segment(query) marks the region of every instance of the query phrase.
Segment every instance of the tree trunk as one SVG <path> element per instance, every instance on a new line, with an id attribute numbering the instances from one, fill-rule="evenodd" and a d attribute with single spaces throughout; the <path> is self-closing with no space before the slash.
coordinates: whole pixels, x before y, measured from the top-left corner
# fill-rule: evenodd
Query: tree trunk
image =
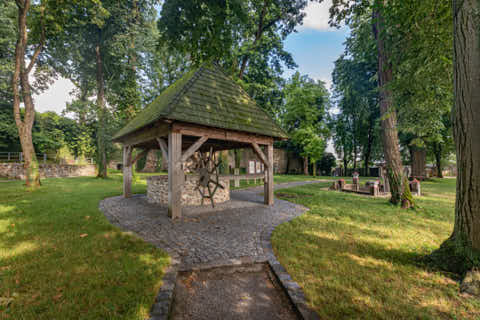
<path id="1" fill-rule="evenodd" d="M 307 176 L 309 175 L 308 165 L 309 167 L 308 158 L 309 157 L 304 157 L 304 165 L 303 167 L 304 175 L 308 175 Z"/>
<path id="2" fill-rule="evenodd" d="M 373 134 L 374 128 L 374 122 L 370 120 L 370 123 L 368 131 L 368 137 L 364 160 L 365 161 L 364 165 L 365 169 L 365 174 L 366 176 L 370 176 L 369 167 L 369 163 L 371 158 L 372 148 L 374 137 L 374 132 Z"/>
<path id="3" fill-rule="evenodd" d="M 264 0 L 262 10 L 260 14 L 254 41 L 251 49 L 253 50 L 257 45 L 261 38 L 263 34 L 264 28 L 264 21 L 266 14 L 268 4 L 268 0 Z M 239 79 L 242 79 L 249 59 L 249 55 L 247 54 L 243 56 L 240 68 L 239 75 Z"/>
<path id="4" fill-rule="evenodd" d="M 158 160 L 157 155 L 157 150 L 150 150 L 147 154 L 144 168 L 143 168 L 142 172 L 147 173 L 152 173 L 156 172 Z"/>
<path id="5" fill-rule="evenodd" d="M 347 161 L 346 157 L 343 158 L 344 167 L 343 172 L 343 176 L 347 176 L 348 160 Z"/>
<path id="6" fill-rule="evenodd" d="M 317 173 L 317 165 L 316 161 L 312 163 L 312 168 L 313 176 L 316 177 Z"/>
<path id="7" fill-rule="evenodd" d="M 357 169 L 357 162 L 358 150 L 355 142 L 354 144 L 354 150 L 353 167 L 354 171 L 358 170 Z"/>
<path id="8" fill-rule="evenodd" d="M 454 72 L 455 104 L 452 112 L 454 123 L 454 135 L 456 146 L 458 175 L 457 182 L 455 217 L 455 223 L 452 238 L 466 247 L 480 250 L 480 141 L 480 94 L 480 45 L 480 26 L 477 15 L 480 10 L 480 2 L 476 0 L 453 1 L 455 15 L 454 20 Z"/>
<path id="9" fill-rule="evenodd" d="M 401 204 L 404 209 L 413 206 L 413 199 L 411 195 L 407 178 L 404 174 L 403 165 L 401 159 L 397 127 L 397 115 L 393 103 L 393 98 L 391 92 L 386 87 L 393 78 L 393 73 L 383 38 L 384 30 L 384 22 L 381 11 L 381 7 L 385 4 L 384 0 L 377 0 L 378 7 L 373 11 L 374 19 L 374 34 L 377 40 L 378 54 L 378 72 L 380 95 L 380 110 L 383 145 L 387 171 L 389 178 L 391 197 L 390 202 L 394 204 Z"/>
<path id="10" fill-rule="evenodd" d="M 98 173 L 97 177 L 102 178 L 107 178 L 107 166 L 106 143 L 106 132 L 105 128 L 106 124 L 105 95 L 104 83 L 103 64 L 101 49 L 100 45 L 101 37 L 101 31 L 99 28 L 98 33 L 98 37 L 99 37 L 97 45 L 95 49 L 96 55 L 96 71 L 97 93 L 97 112 L 98 118 L 97 141 L 97 155 Z"/>
<path id="11" fill-rule="evenodd" d="M 442 145 L 439 143 L 434 143 L 433 148 L 436 161 L 437 175 L 438 178 L 443 178 L 443 174 L 442 157 L 443 150 L 442 149 Z"/>
<path id="12" fill-rule="evenodd" d="M 411 170 L 412 168 L 411 176 L 421 180 L 425 178 L 426 178 L 426 149 L 421 147 L 415 146 L 411 146 L 410 150 L 411 154 Z"/>
<path id="13" fill-rule="evenodd" d="M 28 187 L 37 187 L 41 185 L 40 180 L 39 167 L 32 139 L 32 130 L 35 116 L 35 112 L 29 80 L 29 74 L 33 67 L 43 47 L 45 36 L 43 30 L 40 42 L 31 59 L 27 68 L 25 61 L 25 56 L 28 40 L 27 15 L 30 5 L 30 0 L 17 1 L 18 13 L 18 33 L 15 51 L 15 67 L 12 79 L 13 107 L 14 116 L 20 139 L 23 154 L 24 162 L 26 185 Z M 25 114 L 22 121 L 20 106 L 20 95 L 22 96 L 25 107 Z"/>

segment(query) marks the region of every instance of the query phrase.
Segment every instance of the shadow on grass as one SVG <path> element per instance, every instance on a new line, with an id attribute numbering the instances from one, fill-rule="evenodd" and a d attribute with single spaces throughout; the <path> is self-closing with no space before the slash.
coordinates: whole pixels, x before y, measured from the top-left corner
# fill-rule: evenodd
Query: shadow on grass
<path id="1" fill-rule="evenodd" d="M 319 314 L 321 318 L 330 319 L 339 318 L 386 319 L 442 319 L 463 318 L 477 319 L 480 315 L 479 302 L 472 299 L 461 299 L 458 295 L 458 283 L 440 274 L 432 273 L 421 264 L 422 254 L 415 252 L 398 249 L 390 249 L 379 245 L 342 236 L 341 241 L 312 234 L 308 232 L 297 233 L 294 240 L 290 239 L 288 244 L 280 241 L 294 230 L 287 230 L 275 231 L 273 241 L 275 251 L 289 272 L 304 288 L 310 304 Z"/>
<path id="2" fill-rule="evenodd" d="M 454 202 L 441 203 L 428 199 L 418 198 L 423 209 L 405 211 L 389 204 L 387 199 L 376 199 L 329 191 L 321 191 L 313 185 L 289 189 L 280 192 L 299 195 L 288 200 L 309 207 L 310 211 L 304 215 L 278 227 L 273 233 L 272 242 L 276 255 L 292 276 L 303 288 L 311 305 L 323 319 L 359 318 L 364 319 L 480 319 L 480 302 L 474 299 L 459 296 L 457 276 L 440 272 L 425 263 L 424 257 L 433 251 L 451 233 Z M 452 188 L 441 186 L 448 194 Z M 312 192 L 314 197 L 301 197 Z"/>
<path id="3" fill-rule="evenodd" d="M 166 254 L 134 236 L 123 232 L 112 226 L 98 209 L 98 203 L 102 198 L 120 194 L 121 186 L 118 179 L 70 178 L 44 180 L 44 186 L 33 192 L 24 192 L 21 185 L 4 189 L 0 196 L 0 276 L 0 297 L 9 299 L 8 305 L 0 303 L 0 313 L 11 319 L 143 319 L 147 317 L 157 291 L 161 284 L 164 269 L 170 261 Z M 144 187 L 134 187 L 135 192 L 144 191 Z"/>

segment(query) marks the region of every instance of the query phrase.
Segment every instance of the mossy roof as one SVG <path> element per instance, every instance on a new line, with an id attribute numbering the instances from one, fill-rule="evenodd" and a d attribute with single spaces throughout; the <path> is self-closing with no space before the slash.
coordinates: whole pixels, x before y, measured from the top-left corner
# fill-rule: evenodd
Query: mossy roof
<path id="1" fill-rule="evenodd" d="M 132 133 L 161 119 L 167 119 L 197 124 L 212 127 L 252 133 L 279 138 L 287 138 L 287 134 L 280 127 L 265 111 L 261 109 L 249 95 L 231 78 L 226 75 L 218 66 L 206 64 L 197 69 L 190 71 L 179 80 L 169 87 L 149 105 L 143 110 L 113 137 L 114 141 L 128 134 Z"/>

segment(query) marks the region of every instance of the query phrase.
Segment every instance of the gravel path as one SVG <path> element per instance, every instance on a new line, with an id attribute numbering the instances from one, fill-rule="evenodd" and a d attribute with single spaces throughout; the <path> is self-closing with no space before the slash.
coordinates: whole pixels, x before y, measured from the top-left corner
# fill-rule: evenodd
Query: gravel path
<path id="1" fill-rule="evenodd" d="M 248 257 L 256 259 L 261 259 L 267 256 L 269 250 L 265 248 L 265 243 L 269 241 L 270 233 L 275 227 L 300 215 L 306 211 L 305 207 L 275 198 L 275 205 L 271 207 L 263 205 L 262 187 L 231 191 L 231 201 L 217 205 L 215 210 L 208 206 L 202 207 L 183 207 L 183 218 L 173 221 L 167 216 L 167 207 L 149 204 L 145 195 L 137 195 L 131 198 L 116 197 L 108 198 L 100 202 L 99 206 L 109 221 L 124 230 L 131 231 L 158 247 L 165 250 L 185 268 L 196 265 L 215 261 Z M 275 189 L 293 187 L 323 181 L 309 181 L 305 182 L 295 182 L 275 185 Z"/>

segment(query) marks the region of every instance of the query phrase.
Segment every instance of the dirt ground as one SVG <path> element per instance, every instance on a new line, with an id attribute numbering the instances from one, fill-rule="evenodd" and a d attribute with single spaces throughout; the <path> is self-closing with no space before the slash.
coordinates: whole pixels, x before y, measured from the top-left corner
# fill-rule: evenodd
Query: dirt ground
<path id="1" fill-rule="evenodd" d="M 269 268 L 266 264 L 255 264 L 253 265 L 210 269 L 205 271 L 182 272 L 177 279 L 173 306 L 172 319 L 178 320 L 223 319 L 278 319 L 282 320 L 299 319 L 286 295 L 279 286 Z"/>

